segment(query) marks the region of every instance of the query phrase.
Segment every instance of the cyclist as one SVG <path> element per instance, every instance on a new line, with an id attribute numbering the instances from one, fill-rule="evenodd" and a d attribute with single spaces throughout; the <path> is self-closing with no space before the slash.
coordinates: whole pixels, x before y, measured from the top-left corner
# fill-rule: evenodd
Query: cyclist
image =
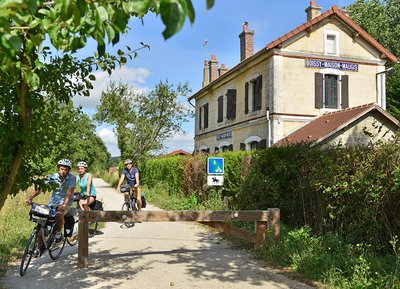
<path id="1" fill-rule="evenodd" d="M 79 174 L 77 177 L 77 184 L 80 188 L 80 196 L 79 205 L 81 210 L 90 210 L 90 206 L 95 203 L 96 197 L 96 191 L 93 182 L 93 177 L 91 173 L 87 172 L 87 170 L 88 166 L 86 162 L 82 161 L 77 164 L 77 166 Z"/>
<path id="2" fill-rule="evenodd" d="M 126 178 L 128 183 L 130 187 L 135 188 L 134 196 L 136 197 L 137 202 L 138 210 L 141 210 L 142 206 L 141 197 L 141 186 L 139 178 L 139 172 L 138 168 L 134 167 L 131 159 L 126 159 L 124 162 L 125 168 L 122 172 L 117 188 L 118 191 L 120 191 L 120 188 L 125 178 Z M 126 201 L 128 197 L 128 193 L 124 193 Z"/>
<path id="3" fill-rule="evenodd" d="M 63 238 L 61 230 L 62 230 L 64 223 L 64 215 L 68 214 L 72 204 L 73 200 L 73 196 L 74 190 L 76 186 L 76 177 L 69 173 L 71 169 L 72 165 L 71 161 L 67 159 L 60 159 L 57 164 L 58 172 L 51 175 L 47 178 L 47 183 L 53 183 L 57 185 L 53 191 L 51 197 L 49 201 L 48 206 L 55 208 L 57 212 L 56 214 L 55 221 L 57 225 L 56 242 L 61 242 Z M 41 191 L 37 190 L 25 201 L 27 205 L 31 204 L 33 198 L 35 198 Z M 39 238 L 38 247 L 41 248 L 42 242 L 41 238 Z M 38 250 L 36 250 L 35 254 L 39 254 Z"/>

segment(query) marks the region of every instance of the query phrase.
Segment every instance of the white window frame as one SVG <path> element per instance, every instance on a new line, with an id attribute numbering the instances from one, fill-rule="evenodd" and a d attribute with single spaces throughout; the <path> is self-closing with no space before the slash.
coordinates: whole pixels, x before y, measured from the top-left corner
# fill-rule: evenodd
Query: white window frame
<path id="1" fill-rule="evenodd" d="M 205 145 L 201 145 L 198 150 L 200 152 L 204 150 L 208 150 L 209 148 Z"/>
<path id="2" fill-rule="evenodd" d="M 339 32 L 331 30 L 325 30 L 324 33 L 324 53 L 327 55 L 333 55 L 338 56 L 339 54 L 339 46 L 340 48 L 339 41 Z M 328 52 L 328 36 L 333 36 L 335 37 L 335 41 L 334 45 L 335 47 L 335 51 L 334 53 L 330 52 Z"/>
<path id="3" fill-rule="evenodd" d="M 259 142 L 261 141 L 261 137 L 257 136 L 251 136 L 247 138 L 246 138 L 244 142 L 246 145 L 246 151 L 252 150 L 251 149 L 251 143 L 257 141 L 255 142 Z"/>

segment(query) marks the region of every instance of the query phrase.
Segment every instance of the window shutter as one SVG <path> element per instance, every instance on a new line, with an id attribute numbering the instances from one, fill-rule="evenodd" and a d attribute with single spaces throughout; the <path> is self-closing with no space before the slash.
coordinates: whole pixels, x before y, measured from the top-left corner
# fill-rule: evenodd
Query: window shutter
<path id="1" fill-rule="evenodd" d="M 233 144 L 230 144 L 228 147 L 229 152 L 230 151 L 233 151 Z"/>
<path id="2" fill-rule="evenodd" d="M 249 84 L 247 81 L 245 84 L 245 102 L 244 113 L 247 114 L 248 114 L 249 110 Z"/>
<path id="3" fill-rule="evenodd" d="M 348 96 L 349 88 L 348 90 L 349 79 L 348 75 L 342 75 L 341 78 L 341 95 L 342 103 L 341 107 L 342 109 L 350 107 L 349 106 L 349 94 Z"/>
<path id="4" fill-rule="evenodd" d="M 219 123 L 223 121 L 223 97 L 222 95 L 218 97 L 218 111 L 217 122 Z"/>
<path id="5" fill-rule="evenodd" d="M 240 150 L 244 151 L 245 149 L 246 151 L 246 144 L 244 143 L 240 143 Z"/>
<path id="6" fill-rule="evenodd" d="M 266 139 L 262 139 L 258 144 L 257 148 L 260 149 L 265 149 L 266 147 L 266 143 L 267 145 Z"/>
<path id="7" fill-rule="evenodd" d="M 236 116 L 236 89 L 228 89 L 227 92 L 227 118 L 230 119 L 234 119 Z"/>
<path id="8" fill-rule="evenodd" d="M 209 103 L 205 104 L 203 108 L 204 110 L 204 127 L 205 129 L 208 128 L 209 118 L 208 120 L 209 114 L 209 104 L 207 104 Z"/>
<path id="9" fill-rule="evenodd" d="M 201 131 L 202 127 L 202 107 L 200 107 L 199 110 L 199 128 Z"/>
<path id="10" fill-rule="evenodd" d="M 255 109 L 257 110 L 261 110 L 262 104 L 262 75 L 261 75 L 259 76 L 258 76 L 255 82 L 255 94 L 256 92 L 255 99 Z"/>
<path id="11" fill-rule="evenodd" d="M 323 108 L 323 74 L 319 73 L 315 73 L 315 108 Z"/>

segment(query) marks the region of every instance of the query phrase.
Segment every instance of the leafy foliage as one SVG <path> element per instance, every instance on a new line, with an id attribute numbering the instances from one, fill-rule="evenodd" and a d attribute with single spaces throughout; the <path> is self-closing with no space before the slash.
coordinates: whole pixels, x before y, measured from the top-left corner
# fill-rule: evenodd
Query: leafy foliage
<path id="1" fill-rule="evenodd" d="M 190 91 L 187 84 L 181 85 L 179 84 L 176 89 L 167 82 L 160 82 L 153 90 L 148 93 L 134 90 L 125 83 L 119 83 L 111 82 L 108 86 L 106 91 L 102 93 L 101 99 L 101 103 L 97 109 L 95 117 L 99 122 L 104 122 L 115 126 L 115 130 L 122 159 L 129 158 L 133 159 L 136 163 L 140 163 L 147 158 L 150 153 L 161 149 L 163 141 L 169 138 L 175 133 L 182 132 L 181 124 L 186 121 L 191 111 L 177 100 L 179 96 L 186 96 Z"/>
<path id="2" fill-rule="evenodd" d="M 182 0 L 96 1 L 75 0 L 67 1 L 56 0 L 52 1 L 35 0 L 35 1 L 11 0 L 0 2 L 0 92 L 2 96 L 0 100 L 0 163 L 1 171 L 0 194 L 0 210 L 9 193 L 15 194 L 18 190 L 26 187 L 34 175 L 41 175 L 45 165 L 42 160 L 46 149 L 42 147 L 49 137 L 59 129 L 51 123 L 53 110 L 62 103 L 68 103 L 72 96 L 79 94 L 88 96 L 95 77 L 92 72 L 99 69 L 111 73 L 116 66 L 125 64 L 128 58 L 136 57 L 137 51 L 127 47 L 127 53 L 119 49 L 116 56 L 106 53 L 106 43 L 117 44 L 121 34 L 127 31 L 130 17 L 142 17 L 149 12 L 159 14 L 166 27 L 163 36 L 168 38 L 181 29 L 187 16 L 192 24 L 195 18 L 191 0 Z M 93 39 L 97 44 L 97 52 L 92 56 L 82 60 L 75 58 L 74 53 L 85 47 L 89 39 Z M 44 45 L 46 38 L 50 41 L 52 48 Z M 209 9 L 213 4 L 214 0 L 206 0 Z M 140 49 L 149 47 L 142 43 Z M 61 53 L 52 54 L 54 49 Z M 30 168 L 33 164 L 39 164 L 34 168 Z"/>
<path id="3" fill-rule="evenodd" d="M 398 57 L 400 56 L 400 44 L 398 40 L 400 37 L 399 4 L 398 0 L 356 0 L 355 2 L 347 7 L 353 20 L 393 54 Z M 389 70 L 386 74 L 387 80 L 386 86 L 387 102 L 388 110 L 398 119 L 400 119 L 400 67 L 398 63 L 386 69 Z"/>

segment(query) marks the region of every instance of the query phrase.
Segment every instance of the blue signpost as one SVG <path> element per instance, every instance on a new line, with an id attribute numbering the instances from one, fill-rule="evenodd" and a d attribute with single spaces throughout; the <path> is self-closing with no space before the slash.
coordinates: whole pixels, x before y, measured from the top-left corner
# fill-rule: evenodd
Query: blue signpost
<path id="1" fill-rule="evenodd" d="M 207 159 L 207 173 L 209 174 L 218 175 L 222 175 L 224 172 L 224 158 L 210 157 Z"/>

